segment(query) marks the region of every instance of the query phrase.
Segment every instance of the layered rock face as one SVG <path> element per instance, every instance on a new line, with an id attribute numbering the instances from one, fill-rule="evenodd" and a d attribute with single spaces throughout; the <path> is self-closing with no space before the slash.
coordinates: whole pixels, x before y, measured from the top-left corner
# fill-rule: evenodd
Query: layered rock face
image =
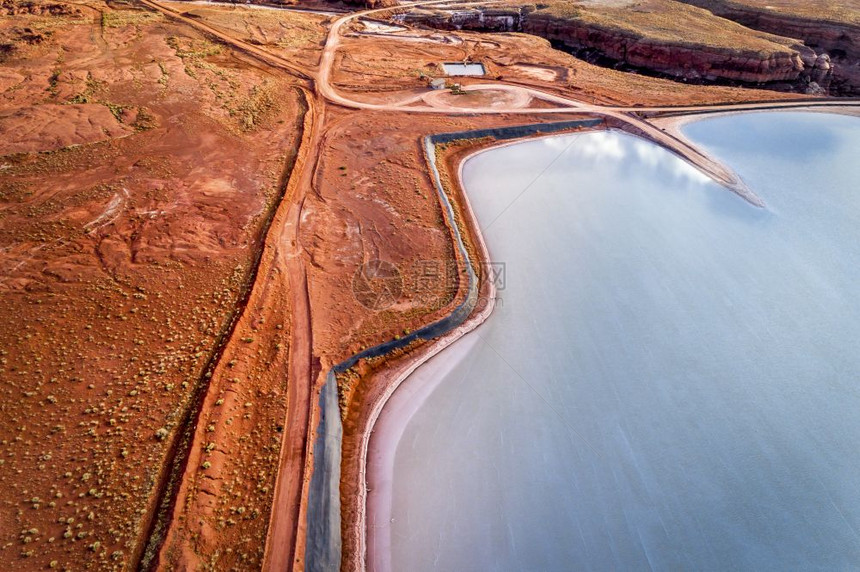
<path id="1" fill-rule="evenodd" d="M 681 0 L 687 3 L 707 9 L 716 15 L 739 23 L 752 29 L 799 38 L 806 44 L 820 53 L 816 62 L 805 61 L 806 65 L 815 68 L 812 79 L 817 82 L 826 81 L 821 76 L 832 69 L 832 76 L 840 91 L 847 94 L 860 94 L 860 7 L 850 1 L 843 6 L 844 14 L 841 22 L 835 14 L 824 11 L 820 13 L 799 9 L 792 9 L 794 2 L 782 3 L 788 5 L 776 6 L 725 0 Z M 798 2 L 797 7 L 804 6 Z"/>
<path id="2" fill-rule="evenodd" d="M 397 20 L 407 24 L 424 25 L 439 29 L 453 30 L 458 29 L 493 32 L 522 31 L 523 14 L 529 8 L 513 6 L 500 8 L 488 7 L 454 10 L 415 9 L 397 16 Z"/>
<path id="3" fill-rule="evenodd" d="M 753 29 L 802 39 L 810 47 L 860 59 L 860 23 L 849 21 L 839 21 L 825 13 L 815 16 L 784 9 L 776 6 L 720 0 L 682 0 L 683 2 L 706 9 L 716 15 L 739 23 Z"/>
<path id="4" fill-rule="evenodd" d="M 688 44 L 674 43 L 626 34 L 621 30 L 605 28 L 573 19 L 561 19 L 554 15 L 538 11 L 529 15 L 523 23 L 522 31 L 559 42 L 572 49 L 592 48 L 599 51 L 607 57 L 635 66 L 687 79 L 732 80 L 753 83 L 763 83 L 777 81 L 796 81 L 804 71 L 805 67 L 801 53 L 814 60 L 815 56 L 813 51 L 800 45 L 789 47 L 774 45 L 771 50 L 761 51 L 728 50 L 704 44 Z"/>
<path id="5" fill-rule="evenodd" d="M 829 58 L 804 45 L 801 41 L 747 29 L 736 23 L 715 16 L 704 10 L 685 6 L 680 16 L 667 14 L 668 24 L 661 20 L 660 8 L 678 3 L 657 3 L 652 12 L 643 12 L 638 16 L 627 16 L 630 20 L 620 25 L 611 10 L 597 12 L 557 5 L 530 5 L 448 11 L 440 9 L 414 10 L 398 16 L 405 23 L 422 24 L 437 28 L 491 31 L 519 31 L 539 36 L 562 45 L 571 51 L 592 50 L 607 58 L 639 68 L 690 80 L 697 79 L 712 81 L 725 80 L 754 83 L 815 81 L 826 86 L 830 69 Z"/>

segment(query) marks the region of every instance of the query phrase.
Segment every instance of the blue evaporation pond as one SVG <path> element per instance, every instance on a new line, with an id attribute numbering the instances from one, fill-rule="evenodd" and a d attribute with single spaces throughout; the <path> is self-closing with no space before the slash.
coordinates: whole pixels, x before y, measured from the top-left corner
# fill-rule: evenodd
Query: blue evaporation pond
<path id="1" fill-rule="evenodd" d="M 442 66 L 447 76 L 481 76 L 485 75 L 485 69 L 482 63 L 443 63 Z"/>
<path id="2" fill-rule="evenodd" d="M 769 208 L 756 209 L 658 146 L 614 131 L 535 140 L 482 153 L 465 164 L 464 181 L 495 262 L 505 263 L 505 282 L 499 305 L 487 323 L 459 343 L 469 344 L 455 361 L 446 351 L 417 371 L 406 385 L 442 379 L 404 428 L 394 458 L 391 540 L 390 561 L 393 570 L 593 570 L 860 569 L 860 224 L 860 120 L 833 114 L 761 113 L 710 119 L 687 126 L 686 133 L 737 170 Z"/>

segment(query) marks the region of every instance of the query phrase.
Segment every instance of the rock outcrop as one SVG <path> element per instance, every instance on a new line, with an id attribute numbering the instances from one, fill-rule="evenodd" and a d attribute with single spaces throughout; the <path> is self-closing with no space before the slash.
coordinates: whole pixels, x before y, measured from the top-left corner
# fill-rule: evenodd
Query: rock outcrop
<path id="1" fill-rule="evenodd" d="M 599 51 L 606 57 L 638 67 L 687 79 L 732 80 L 750 83 L 764 83 L 778 81 L 796 81 L 805 69 L 802 54 L 809 58 L 816 58 L 813 51 L 800 45 L 787 47 L 776 44 L 769 50 L 732 50 L 697 42 L 674 43 L 627 33 L 622 30 L 599 26 L 571 18 L 560 18 L 550 13 L 536 11 L 528 16 L 523 23 L 523 31 L 561 43 L 572 49 L 590 48 Z"/>
<path id="2" fill-rule="evenodd" d="M 814 15 L 805 11 L 794 11 L 773 6 L 727 0 L 680 0 L 686 3 L 706 9 L 716 15 L 739 23 L 752 29 L 799 38 L 803 40 L 808 46 L 829 52 L 834 52 L 840 56 L 845 55 L 860 59 L 860 13 L 842 22 L 824 10 Z"/>
<path id="3" fill-rule="evenodd" d="M 395 19 L 403 23 L 414 25 L 425 25 L 433 28 L 451 30 L 458 29 L 493 32 L 499 32 L 522 31 L 522 21 L 526 12 L 534 7 L 486 7 L 455 10 L 427 9 L 414 9 L 398 15 Z"/>
<path id="4" fill-rule="evenodd" d="M 748 29 L 737 23 L 716 16 L 703 9 L 662 1 L 635 15 L 625 11 L 622 18 L 616 18 L 612 9 L 574 4 L 525 5 L 501 7 L 479 7 L 462 10 L 429 9 L 413 10 L 397 16 L 404 23 L 426 25 L 434 28 L 475 30 L 496 32 L 513 31 L 529 33 L 549 40 L 573 52 L 588 50 L 610 60 L 637 68 L 688 80 L 733 81 L 755 84 L 778 82 L 791 82 L 802 86 L 811 82 L 826 87 L 830 71 L 830 58 L 825 54 L 819 54 L 799 40 Z M 662 14 L 658 10 L 668 6 L 667 10 L 676 10 L 676 6 L 684 6 L 679 13 Z M 632 7 L 616 8 L 619 14 Z M 670 24 L 658 19 L 665 15 Z"/>
<path id="5" fill-rule="evenodd" d="M 732 0 L 681 0 L 687 3 L 704 8 L 719 16 L 736 22 L 752 29 L 799 38 L 808 46 L 820 53 L 816 62 L 803 62 L 814 70 L 810 79 L 816 83 L 829 82 L 828 76 L 832 75 L 837 88 L 842 93 L 855 95 L 860 93 L 860 10 L 856 6 L 816 10 L 811 6 L 804 10 L 804 4 L 798 3 L 794 6 L 775 6 Z"/>

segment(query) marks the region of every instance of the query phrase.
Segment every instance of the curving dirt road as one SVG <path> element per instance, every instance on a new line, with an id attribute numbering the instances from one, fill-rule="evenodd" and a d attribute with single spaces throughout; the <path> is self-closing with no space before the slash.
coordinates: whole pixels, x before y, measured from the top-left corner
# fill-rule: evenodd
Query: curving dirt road
<path id="1" fill-rule="evenodd" d="M 239 50 L 255 57 L 270 66 L 286 70 L 302 79 L 312 79 L 312 74 L 289 61 L 249 43 L 221 31 L 198 20 L 188 17 L 182 12 L 153 0 L 139 0 L 142 4 L 167 16 L 189 25 L 226 43 Z"/>
<path id="2" fill-rule="evenodd" d="M 463 88 L 466 92 L 488 90 L 513 92 L 512 103 L 508 105 L 485 107 L 459 107 L 442 101 L 435 95 L 427 94 L 407 97 L 395 103 L 372 103 L 353 100 L 339 93 L 331 83 L 331 71 L 339 45 L 343 26 L 355 19 L 390 10 L 383 8 L 350 13 L 332 23 L 320 62 L 317 78 L 317 91 L 330 102 L 355 109 L 415 113 L 476 114 L 537 114 L 567 112 L 587 113 L 615 119 L 685 159 L 715 180 L 756 206 L 763 207 L 765 203 L 748 188 L 734 171 L 701 151 L 678 132 L 668 132 L 631 113 L 677 112 L 682 111 L 687 113 L 725 111 L 810 107 L 859 106 L 857 101 L 784 102 L 675 107 L 621 107 L 590 104 L 530 88 L 498 82 L 490 84 L 473 84 Z M 551 108 L 529 108 L 521 102 L 536 98 L 559 106 Z M 463 4 L 454 0 L 436 0 L 429 2 L 414 2 L 402 6 L 425 6 L 452 3 Z M 496 3 L 495 1 L 474 2 L 469 5 L 482 5 Z M 432 104 L 424 106 L 413 106 L 418 100 Z"/>
<path id="3" fill-rule="evenodd" d="M 153 0 L 140 0 L 143 4 L 197 28 L 267 63 L 313 82 L 319 95 L 329 102 L 348 108 L 380 111 L 427 114 L 525 114 L 584 113 L 613 119 L 637 133 L 670 150 L 755 206 L 764 207 L 764 202 L 746 187 L 734 171 L 701 151 L 678 132 L 659 128 L 637 115 L 669 112 L 693 114 L 699 113 L 828 107 L 860 107 L 860 100 L 742 103 L 663 107 L 606 106 L 584 102 L 535 89 L 498 81 L 494 83 L 467 85 L 463 91 L 511 91 L 511 104 L 486 107 L 457 106 L 443 100 L 436 94 L 430 93 L 407 96 L 395 102 L 375 103 L 353 99 L 338 92 L 331 80 L 333 66 L 342 36 L 341 31 L 345 25 L 359 18 L 390 11 L 392 8 L 378 8 L 349 13 L 335 20 L 330 28 L 316 73 L 299 67 L 288 61 L 267 51 L 184 15 L 179 11 Z M 501 0 L 489 0 L 467 3 L 456 0 L 432 0 L 400 4 L 401 8 L 453 4 L 460 6 L 477 6 L 497 3 Z M 556 105 L 550 108 L 532 108 L 522 103 L 530 99 L 541 100 Z M 428 105 L 414 105 L 423 101 Z"/>
<path id="4" fill-rule="evenodd" d="M 639 115 L 657 113 L 697 114 L 774 109 L 848 107 L 860 109 L 859 101 L 821 101 L 754 103 L 673 107 L 639 107 L 605 106 L 580 101 L 531 88 L 499 81 L 464 86 L 466 92 L 507 92 L 508 96 L 497 105 L 486 107 L 459 106 L 438 92 L 406 96 L 395 102 L 378 103 L 354 100 L 338 91 L 332 83 L 332 73 L 344 26 L 355 19 L 391 10 L 387 8 L 366 10 L 341 16 L 332 23 L 316 70 L 307 69 L 186 15 L 180 11 L 153 0 L 141 0 L 142 4 L 167 16 L 181 21 L 269 65 L 296 77 L 303 85 L 316 87 L 317 103 L 311 102 L 313 119 L 305 156 L 296 165 L 286 200 L 291 202 L 280 232 L 274 254 L 278 266 L 288 274 L 292 311 L 289 385 L 289 422 L 282 441 L 281 461 L 267 541 L 265 570 L 285 570 L 299 560 L 304 549 L 304 508 L 314 425 L 315 369 L 313 363 L 310 310 L 302 246 L 298 242 L 298 230 L 305 191 L 311 188 L 319 148 L 322 144 L 325 102 L 353 109 L 420 114 L 549 114 L 568 113 L 587 114 L 610 118 L 672 151 L 757 207 L 765 205 L 733 171 L 696 148 L 676 130 L 659 127 Z M 455 0 L 433 0 L 409 3 L 401 6 L 465 5 Z M 551 103 L 553 107 L 532 108 L 527 105 L 532 99 Z M 496 3 L 492 0 L 470 4 L 481 5 Z"/>

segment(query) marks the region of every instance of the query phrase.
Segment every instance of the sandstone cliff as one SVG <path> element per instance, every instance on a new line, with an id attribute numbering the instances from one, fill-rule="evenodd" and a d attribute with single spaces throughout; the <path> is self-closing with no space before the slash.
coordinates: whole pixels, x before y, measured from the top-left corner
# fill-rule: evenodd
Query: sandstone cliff
<path id="1" fill-rule="evenodd" d="M 493 31 L 519 31 L 543 37 L 572 51 L 591 50 L 606 58 L 632 66 L 685 79 L 726 80 L 755 83 L 816 81 L 826 83 L 829 70 L 829 60 L 798 40 L 747 28 L 738 23 L 714 15 L 706 10 L 669 0 L 647 0 L 633 5 L 614 3 L 557 3 L 457 10 L 434 9 L 414 10 L 399 17 L 406 23 L 421 23 L 433 27 Z"/>
<path id="2" fill-rule="evenodd" d="M 606 56 L 630 65 L 689 79 L 703 78 L 710 80 L 724 79 L 755 83 L 798 80 L 805 67 L 801 55 L 804 51 L 814 58 L 812 51 L 796 42 L 785 45 L 769 38 L 754 37 L 747 41 L 731 45 L 703 40 L 694 30 L 684 33 L 689 28 L 679 22 L 678 33 L 661 35 L 649 33 L 649 29 L 623 25 L 613 22 L 600 22 L 583 15 L 565 17 L 552 9 L 533 11 L 523 22 L 522 31 L 560 42 L 573 49 L 590 48 L 598 50 Z"/>
<path id="3" fill-rule="evenodd" d="M 796 37 L 828 59 L 817 62 L 820 70 L 833 68 L 833 79 L 840 92 L 854 94 L 860 93 L 860 3 L 855 0 L 819 5 L 812 3 L 803 3 L 793 0 L 778 0 L 763 2 L 752 0 L 682 0 L 689 4 L 702 7 L 721 17 L 732 20 L 752 29 Z M 813 80 L 821 81 L 820 73 Z"/>

